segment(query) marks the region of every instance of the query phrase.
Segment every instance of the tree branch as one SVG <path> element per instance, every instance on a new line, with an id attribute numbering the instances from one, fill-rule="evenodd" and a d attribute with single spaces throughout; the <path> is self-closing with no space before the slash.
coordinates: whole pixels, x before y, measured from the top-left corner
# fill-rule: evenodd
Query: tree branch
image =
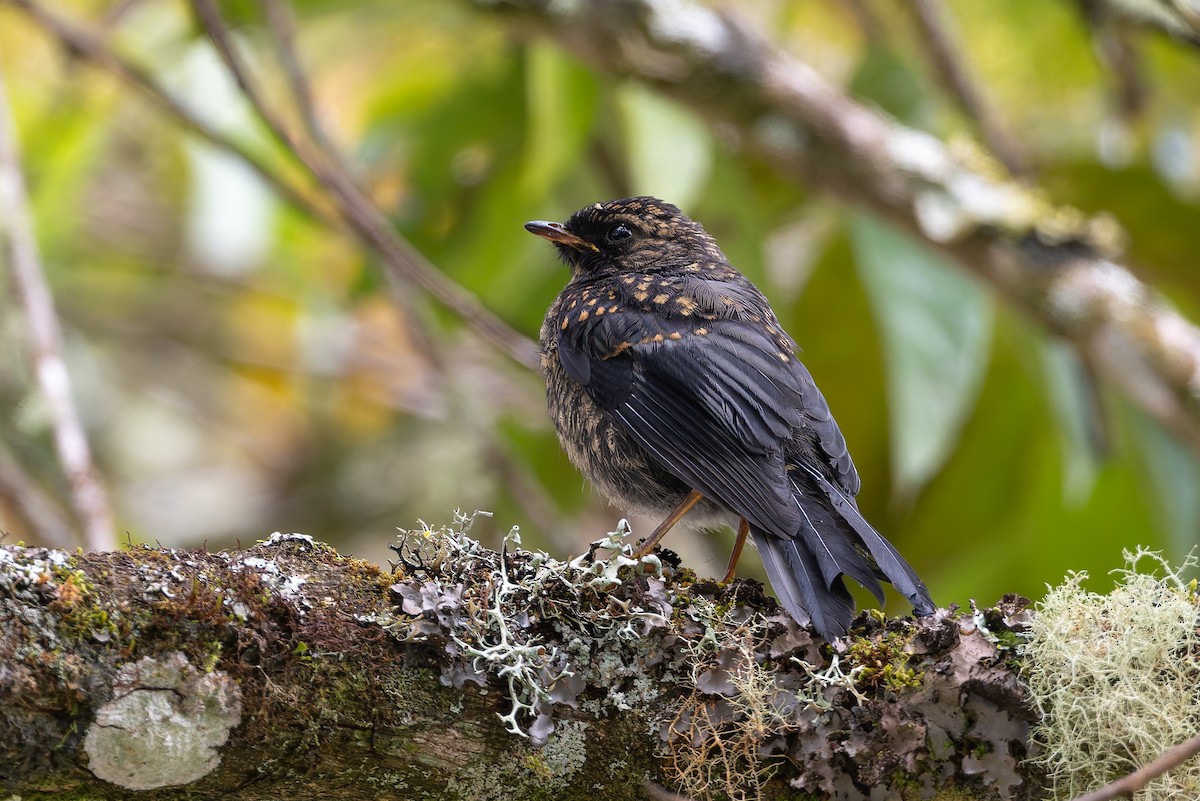
<path id="1" fill-rule="evenodd" d="M 404 569 L 394 576 L 298 535 L 276 535 L 249 551 L 212 553 L 137 548 L 125 553 L 89 554 L 0 546 L 0 699 L 0 774 L 6 791 L 49 799 L 93 790 L 109 798 L 185 799 L 492 797 L 641 799 L 646 776 L 694 798 L 775 796 L 789 789 L 863 799 L 880 787 L 958 788 L 998 799 L 1035 797 L 1042 785 L 1037 770 L 1021 765 L 1032 708 L 1013 670 L 1020 656 L 995 642 L 1026 625 L 1016 602 L 988 612 L 988 630 L 945 612 L 914 622 L 862 614 L 852 637 L 834 651 L 791 622 L 753 581 L 721 588 L 668 566 L 660 579 L 658 556 L 636 561 L 616 534 L 595 544 L 594 557 L 563 562 L 507 544 L 501 552 L 486 549 L 465 534 L 471 518 L 462 517 L 451 531 L 408 533 L 400 552 Z"/>
<path id="2" fill-rule="evenodd" d="M 1200 735 L 1197 736 L 1166 751 L 1157 759 L 1134 772 L 1104 787 L 1078 797 L 1073 801 L 1110 801 L 1121 796 L 1133 797 L 1134 793 L 1143 788 L 1152 780 L 1179 766 L 1200 753 Z"/>
<path id="3" fill-rule="evenodd" d="M 539 27 L 573 53 L 606 72 L 642 80 L 704 114 L 741 148 L 792 179 L 817 186 L 851 204 L 870 209 L 990 284 L 1045 327 L 1071 341 L 1130 401 L 1200 451 L 1200 331 L 1118 261 L 1121 233 L 1108 218 L 1087 219 L 1075 209 L 1053 206 L 1038 192 L 1000 177 L 975 156 L 958 156 L 932 135 L 910 128 L 849 98 L 807 65 L 781 52 L 735 18 L 682 0 L 588 0 L 564 6 L 551 0 L 515 0 L 499 3 L 477 1 L 479 8 L 508 13 L 526 27 Z"/>
<path id="4" fill-rule="evenodd" d="M 113 517 L 107 494 L 95 464 L 72 395 L 71 379 L 62 352 L 62 333 L 54 303 L 40 260 L 36 239 L 28 206 L 15 125 L 8 102 L 4 74 L 0 68 L 0 239 L 12 271 L 17 295 L 25 313 L 37 382 L 49 413 L 58 461 L 70 488 L 70 498 L 83 530 L 85 543 L 91 550 L 106 550 L 115 546 Z"/>
<path id="5" fill-rule="evenodd" d="M 146 71 L 116 52 L 105 40 L 50 11 L 33 0 L 1 0 L 21 10 L 70 51 L 103 68 L 142 91 L 189 130 L 219 148 L 242 159 L 287 202 L 313 218 L 351 234 L 361 244 L 379 255 L 390 280 L 418 286 L 459 317 L 468 328 L 522 365 L 536 369 L 537 345 L 491 312 L 474 295 L 444 275 L 405 241 L 373 203 L 326 166 L 300 160 L 319 181 L 337 208 L 335 212 L 279 174 L 261 158 L 203 121 L 175 99 Z M 299 158 L 304 154 L 288 150 Z"/>
<path id="6" fill-rule="evenodd" d="M 288 80 L 293 98 L 308 134 L 320 151 L 336 162 L 340 172 L 349 174 L 350 170 L 342 158 L 339 150 L 327 134 L 316 109 L 311 84 L 296 52 L 294 19 L 289 4 L 284 0 L 264 0 L 267 23 L 273 38 L 278 56 Z"/>

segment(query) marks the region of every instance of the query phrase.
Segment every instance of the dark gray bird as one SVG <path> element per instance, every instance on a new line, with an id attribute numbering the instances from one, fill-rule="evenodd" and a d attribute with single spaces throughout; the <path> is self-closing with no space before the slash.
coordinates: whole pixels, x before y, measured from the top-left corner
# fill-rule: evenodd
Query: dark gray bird
<path id="1" fill-rule="evenodd" d="M 890 581 L 923 616 L 935 609 L 925 585 L 894 547 L 865 521 L 854 499 L 861 485 L 844 439 L 824 399 L 762 293 L 728 261 L 711 236 L 674 206 L 650 196 L 594 204 L 575 213 L 566 224 L 535 220 L 524 227 L 555 244 L 572 277 L 546 314 L 540 334 L 541 368 L 547 383 L 549 413 L 569 458 L 607 498 L 628 509 L 665 517 L 663 522 L 638 551 L 643 554 L 685 514 L 700 527 L 731 523 L 739 533 L 726 578 L 731 577 L 747 533 L 757 546 L 772 586 L 786 610 L 801 624 L 808 620 L 827 641 L 846 633 L 855 608 L 842 576 L 854 578 L 883 602 L 880 580 Z"/>

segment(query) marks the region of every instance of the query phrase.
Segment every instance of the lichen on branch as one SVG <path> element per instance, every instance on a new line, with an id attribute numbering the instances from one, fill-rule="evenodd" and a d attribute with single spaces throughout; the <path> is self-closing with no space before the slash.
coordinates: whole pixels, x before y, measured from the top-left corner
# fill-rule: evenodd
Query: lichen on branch
<path id="1" fill-rule="evenodd" d="M 255 800 L 288 796 L 339 798 L 640 798 L 647 778 L 702 799 L 775 797 L 792 791 L 862 800 L 875 794 L 967 790 L 982 799 L 1033 798 L 1042 787 L 1037 767 L 1021 764 L 1032 707 L 1016 678 L 1016 643 L 1028 616 L 1016 599 L 962 617 L 945 610 L 925 619 L 886 619 L 875 611 L 860 614 L 848 638 L 830 646 L 796 624 L 750 579 L 723 585 L 699 579 L 668 551 L 632 559 L 632 536 L 624 524 L 569 561 L 522 548 L 516 530 L 494 551 L 469 534 L 474 515 L 459 515 L 449 527 L 404 532 L 394 572 L 344 556 L 304 535 L 277 534 L 245 551 L 206 552 L 138 547 L 125 552 L 87 554 L 0 545 L 0 775 L 9 794 L 94 789 L 113 798 L 130 798 L 150 787 L 160 801 L 202 796 Z M 155 748 L 154 735 L 174 728 L 198 734 L 175 750 Z M 127 746 L 158 754 L 122 774 L 117 753 Z"/>
<path id="2" fill-rule="evenodd" d="M 945 610 L 925 620 L 890 620 L 866 612 L 847 640 L 833 645 L 822 643 L 780 611 L 755 582 L 737 582 L 729 588 L 698 580 L 669 556 L 632 559 L 632 538 L 624 522 L 579 558 L 562 562 L 544 553 L 520 550 L 515 528 L 500 551 L 489 550 L 468 535 L 475 516 L 459 515 L 450 527 L 403 532 L 398 548 L 404 579 L 394 585 L 401 613 L 372 618 L 404 643 L 426 642 L 442 650 L 440 682 L 454 686 L 501 684 L 508 700 L 499 716 L 509 732 L 548 744 L 561 722 L 626 713 L 639 717 L 662 761 L 662 780 L 693 798 L 756 799 L 783 786 L 850 799 L 870 797 L 871 787 L 916 788 L 932 793 L 948 785 L 975 787 L 983 798 L 1020 798 L 1029 708 L 1009 665 L 1028 615 L 1017 601 L 961 622 Z"/>

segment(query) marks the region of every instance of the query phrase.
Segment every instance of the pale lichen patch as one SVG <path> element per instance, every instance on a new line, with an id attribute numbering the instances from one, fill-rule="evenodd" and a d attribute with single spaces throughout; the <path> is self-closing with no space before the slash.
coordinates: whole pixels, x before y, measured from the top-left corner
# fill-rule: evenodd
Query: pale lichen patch
<path id="1" fill-rule="evenodd" d="M 1037 759 L 1049 774 L 1056 797 L 1073 797 L 1131 772 L 1200 730 L 1200 604 L 1195 583 L 1183 578 L 1197 563 L 1191 557 L 1178 569 L 1169 566 L 1158 553 L 1141 550 L 1126 554 L 1127 568 L 1117 572 L 1117 586 L 1106 596 L 1083 589 L 1087 573 L 1071 573 L 1061 585 L 1050 590 L 1039 606 L 1028 645 L 1029 683 L 1044 718 L 1033 734 L 1043 749 Z M 1200 766 L 1194 760 L 1150 781 L 1137 795 L 1145 800 L 1194 798 L 1200 783 Z M 1159 575 L 1137 570 L 1142 560 L 1153 562 Z"/>
<path id="2" fill-rule="evenodd" d="M 115 676 L 112 700 L 100 707 L 83 743 L 89 759 L 88 768 L 100 779 L 131 790 L 146 790 L 189 784 L 211 773 L 221 762 L 217 749 L 227 741 L 230 731 L 241 722 L 241 692 L 236 682 L 224 672 L 203 673 L 192 666 L 182 652 L 174 652 L 124 665 Z"/>

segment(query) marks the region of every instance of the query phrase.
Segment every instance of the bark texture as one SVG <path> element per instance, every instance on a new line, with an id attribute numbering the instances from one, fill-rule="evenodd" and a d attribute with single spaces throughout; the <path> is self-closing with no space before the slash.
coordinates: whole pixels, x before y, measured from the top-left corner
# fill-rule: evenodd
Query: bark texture
<path id="1" fill-rule="evenodd" d="M 297 535 L 277 535 L 246 551 L 214 553 L 145 548 L 96 555 L 3 545 L 0 558 L 0 783 L 21 798 L 198 798 L 644 798 L 647 779 L 699 798 L 796 798 L 796 792 L 845 799 L 928 797 L 947 788 L 990 799 L 1039 797 L 1043 779 L 1022 764 L 1034 710 L 1017 677 L 1016 643 L 1027 614 L 1016 598 L 974 615 L 937 614 L 914 622 L 865 611 L 848 639 L 831 648 L 788 619 L 754 582 L 742 580 L 722 588 L 654 556 L 634 562 L 618 531 L 569 564 L 507 542 L 502 552 L 486 549 L 467 535 L 469 517 L 447 531 L 409 533 L 395 575 Z"/>

